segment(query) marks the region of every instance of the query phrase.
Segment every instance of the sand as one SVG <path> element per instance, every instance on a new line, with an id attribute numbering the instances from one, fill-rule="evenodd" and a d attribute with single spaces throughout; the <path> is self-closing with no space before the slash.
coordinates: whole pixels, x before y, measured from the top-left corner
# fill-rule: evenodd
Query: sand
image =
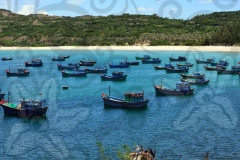
<path id="1" fill-rule="evenodd" d="M 143 50 L 150 51 L 199 51 L 218 52 L 240 52 L 240 47 L 238 46 L 90 46 L 86 47 L 74 46 L 61 46 L 57 47 L 0 47 L 0 51 L 3 50 L 140 50 L 145 51 Z"/>

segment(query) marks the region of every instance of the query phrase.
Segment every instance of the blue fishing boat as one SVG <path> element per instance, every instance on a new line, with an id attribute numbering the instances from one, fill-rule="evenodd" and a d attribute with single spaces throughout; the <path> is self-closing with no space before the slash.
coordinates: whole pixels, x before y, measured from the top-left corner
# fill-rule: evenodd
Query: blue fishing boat
<path id="1" fill-rule="evenodd" d="M 183 82 L 187 82 L 191 85 L 204 85 L 209 83 L 210 81 L 211 80 L 207 80 L 204 78 L 198 78 L 194 80 L 184 79 L 182 77 L 181 81 Z"/>
<path id="2" fill-rule="evenodd" d="M 83 59 L 79 61 L 82 63 L 94 63 L 95 65 L 96 61 L 94 60 L 85 60 L 85 58 L 83 58 Z"/>
<path id="3" fill-rule="evenodd" d="M 12 57 L 2 57 L 2 61 L 12 60 L 14 58 Z"/>
<path id="4" fill-rule="evenodd" d="M 143 57 L 136 56 L 136 60 L 144 60 L 142 59 L 146 60 L 150 60 L 151 58 L 151 56 L 147 55 L 143 55 Z"/>
<path id="5" fill-rule="evenodd" d="M 223 70 L 225 69 L 219 70 L 216 72 L 219 74 L 239 74 L 240 70 L 240 66 L 233 66 L 232 65 L 231 70 Z"/>
<path id="6" fill-rule="evenodd" d="M 57 64 L 58 68 L 58 70 L 78 70 L 79 68 L 79 66 L 78 65 L 74 66 L 75 65 L 68 66 L 70 65 L 65 66 L 60 64 Z"/>
<path id="7" fill-rule="evenodd" d="M 126 80 L 127 76 L 127 75 L 122 74 L 125 72 L 117 71 L 119 72 L 114 71 L 113 73 L 112 71 L 112 75 L 108 75 L 104 74 L 101 75 L 101 80 L 105 80 L 116 81 Z"/>
<path id="8" fill-rule="evenodd" d="M 135 109 L 147 107 L 147 105 L 149 101 L 148 99 L 144 99 L 144 92 L 139 93 L 137 92 L 129 92 L 124 94 L 125 99 L 121 99 L 112 97 L 110 95 L 110 86 L 109 89 L 109 95 L 102 94 L 102 98 L 105 106 L 116 108 L 128 108 Z"/>
<path id="9" fill-rule="evenodd" d="M 169 57 L 169 60 L 172 61 L 186 61 L 188 59 L 186 57 L 182 56 L 178 56 L 178 58 Z"/>
<path id="10" fill-rule="evenodd" d="M 187 63 L 182 64 L 178 63 L 177 66 L 184 66 L 191 67 L 195 64 L 191 63 L 185 62 Z"/>
<path id="11" fill-rule="evenodd" d="M 26 69 L 22 68 L 18 68 L 17 71 L 18 72 L 11 72 L 10 69 L 10 67 L 8 71 L 7 69 L 6 72 L 7 76 L 28 76 L 30 72 Z"/>
<path id="12" fill-rule="evenodd" d="M 21 117 L 26 117 L 30 118 L 36 115 L 41 116 L 45 116 L 48 108 L 46 105 L 46 99 L 40 100 L 30 100 L 20 99 L 20 103 L 19 104 L 10 102 L 10 91 L 8 94 L 8 99 L 7 101 L 3 100 L 0 103 L 3 109 L 5 114 Z"/>
<path id="13" fill-rule="evenodd" d="M 96 63 L 89 62 L 78 62 L 80 66 L 92 66 Z"/>
<path id="14" fill-rule="evenodd" d="M 94 67 L 96 68 L 91 69 L 93 68 L 85 68 L 86 72 L 89 73 L 106 73 L 108 70 L 108 68 L 102 67 Z"/>
<path id="15" fill-rule="evenodd" d="M 180 73 L 180 75 L 184 78 L 204 78 L 205 74 L 203 74 L 199 72 L 193 72 L 193 74 L 184 74 Z"/>
<path id="16" fill-rule="evenodd" d="M 65 61 L 65 58 L 62 56 L 58 56 L 57 58 L 53 57 L 52 60 L 53 61 Z"/>
<path id="17" fill-rule="evenodd" d="M 129 65 L 138 65 L 139 63 L 139 61 L 128 61 L 126 57 L 126 60 L 120 63 L 127 63 Z"/>
<path id="18" fill-rule="evenodd" d="M 142 59 L 142 64 L 154 64 L 161 63 L 161 60 L 158 58 L 153 58 L 150 60 Z"/>
<path id="19" fill-rule="evenodd" d="M 62 76 L 65 77 L 85 77 L 87 74 L 85 70 L 79 70 L 68 72 L 70 71 L 63 70 L 62 72 Z"/>
<path id="20" fill-rule="evenodd" d="M 218 61 L 220 62 L 213 62 L 212 61 L 211 66 L 221 65 L 226 66 L 230 65 L 229 64 L 226 59 L 226 61 L 220 60 Z"/>
<path id="21" fill-rule="evenodd" d="M 163 87 L 162 84 L 162 80 L 161 82 L 161 86 L 157 86 L 157 85 L 154 86 L 156 95 L 166 95 L 164 96 L 173 95 L 177 95 L 181 96 L 186 95 L 184 96 L 188 95 L 192 95 L 194 91 L 194 90 L 189 83 L 190 82 L 179 82 L 176 84 L 176 88 L 174 89 L 168 89 Z"/>
<path id="22" fill-rule="evenodd" d="M 111 63 L 109 65 L 110 68 L 127 68 L 130 66 L 125 62 L 120 62 L 119 64 L 115 64 Z"/>
<path id="23" fill-rule="evenodd" d="M 169 68 L 174 69 L 174 67 L 170 62 L 169 64 L 165 64 L 165 66 L 155 66 L 153 67 L 157 70 L 166 70 L 166 68 Z"/>
<path id="24" fill-rule="evenodd" d="M 178 66 L 175 68 L 166 68 L 166 72 L 169 73 L 183 73 L 188 72 L 189 68 L 186 66 Z"/>
<path id="25" fill-rule="evenodd" d="M 214 62 L 215 60 L 214 56 L 213 58 L 208 58 L 205 62 L 204 60 L 196 59 L 197 64 L 210 64 Z"/>
<path id="26" fill-rule="evenodd" d="M 205 66 L 203 67 L 207 70 L 214 71 L 216 71 L 221 70 L 219 71 L 224 70 L 228 67 L 226 66 L 221 65 L 217 65 L 214 67 Z"/>
<path id="27" fill-rule="evenodd" d="M 41 59 L 35 59 L 33 58 L 30 62 L 28 61 L 25 62 L 25 67 L 40 67 L 44 64 L 43 63 Z"/>

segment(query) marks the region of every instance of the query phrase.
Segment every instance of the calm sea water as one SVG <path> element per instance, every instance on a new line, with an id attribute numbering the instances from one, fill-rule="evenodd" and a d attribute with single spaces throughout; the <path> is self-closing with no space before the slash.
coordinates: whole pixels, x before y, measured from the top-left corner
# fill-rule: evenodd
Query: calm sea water
<path id="1" fill-rule="evenodd" d="M 158 51 L 149 51 L 144 49 L 140 51 L 116 51 L 106 48 L 96 50 L 41 50 L 0 51 L 0 57 L 7 56 L 13 56 L 13 61 L 0 61 L 0 87 L 4 93 L 11 92 L 12 101 L 17 102 L 20 98 L 32 99 L 47 98 L 49 108 L 46 118 L 36 118 L 28 119 L 5 116 L 1 107 L 0 112 L 0 159 L 101 159 L 96 142 L 101 142 L 106 150 L 106 155 L 117 160 L 116 151 L 125 144 L 134 149 L 134 145 L 142 145 L 146 148 L 157 149 L 157 159 L 178 159 L 180 155 L 184 159 L 201 159 L 208 150 L 211 158 L 216 159 L 224 158 L 229 159 L 240 159 L 240 130 L 239 117 L 240 87 L 238 75 L 219 75 L 214 71 L 205 71 L 202 64 L 196 64 L 195 58 L 205 59 L 214 56 L 216 60 L 221 59 L 226 60 L 230 63 L 228 68 L 233 65 L 237 65 L 240 60 L 239 53 L 207 52 L 202 52 L 190 50 L 186 52 Z M 122 82 L 101 81 L 99 74 L 89 74 L 85 77 L 78 78 L 74 77 L 68 78 L 63 78 L 61 72 L 57 70 L 57 62 L 50 61 L 53 56 L 64 55 L 72 55 L 61 64 L 66 65 L 70 62 L 75 63 L 84 58 L 98 61 L 96 66 L 107 66 L 109 62 L 117 63 L 125 59 L 134 60 L 137 53 L 140 57 L 145 54 L 162 59 L 161 66 L 169 62 L 169 56 L 187 56 L 188 62 L 195 63 L 189 72 L 200 71 L 206 74 L 206 78 L 211 80 L 207 86 L 193 86 L 195 91 L 193 96 L 181 97 L 169 96 L 161 97 L 155 97 L 154 84 L 160 84 L 161 77 L 165 88 L 175 88 L 175 84 L 180 81 L 181 76 L 176 73 L 166 73 L 165 71 L 155 70 L 152 64 L 142 64 L 125 69 L 109 69 L 108 74 L 115 70 L 120 70 L 128 74 L 127 80 Z M 145 95 L 150 101 L 147 108 L 142 110 L 109 109 L 104 107 L 101 97 L 102 93 L 108 94 L 108 86 L 111 86 L 111 95 L 122 99 L 124 93 L 130 91 L 144 91 Z M 6 77 L 5 69 L 13 71 L 20 67 L 24 67 L 24 61 L 29 60 L 34 57 L 42 59 L 44 66 L 37 68 L 28 68 L 31 74 L 27 77 Z M 62 86 L 68 86 L 69 90 L 62 90 Z M 38 96 L 41 91 L 42 97 Z"/>

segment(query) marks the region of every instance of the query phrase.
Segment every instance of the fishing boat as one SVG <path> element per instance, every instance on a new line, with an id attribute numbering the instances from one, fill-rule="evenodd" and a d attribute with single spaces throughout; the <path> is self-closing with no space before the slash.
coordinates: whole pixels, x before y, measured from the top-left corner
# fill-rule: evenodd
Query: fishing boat
<path id="1" fill-rule="evenodd" d="M 65 77 L 85 77 L 87 74 L 85 70 L 78 70 L 71 72 L 64 70 L 62 72 L 62 76 Z"/>
<path id="2" fill-rule="evenodd" d="M 66 58 L 70 58 L 70 55 L 66 56 L 61 56 L 59 57 L 64 57 L 66 60 Z"/>
<path id="3" fill-rule="evenodd" d="M 200 85 L 207 84 L 211 81 L 209 80 L 205 80 L 205 78 L 198 78 L 194 80 L 191 80 L 182 78 L 181 81 L 183 82 L 187 82 L 192 85 Z"/>
<path id="4" fill-rule="evenodd" d="M 30 118 L 36 115 L 41 116 L 45 116 L 48 108 L 49 107 L 45 106 L 46 104 L 46 99 L 40 100 L 30 100 L 20 99 L 20 103 L 18 104 L 10 102 L 10 97 L 9 99 L 10 93 L 9 91 L 8 96 L 8 101 L 2 100 L 1 99 L 0 105 L 1 105 L 3 109 L 5 114 L 22 117 L 26 117 Z"/>
<path id="5" fill-rule="evenodd" d="M 2 61 L 12 60 L 14 58 L 12 57 L 2 57 Z"/>
<path id="6" fill-rule="evenodd" d="M 11 72 L 9 68 L 9 70 L 6 70 L 7 77 L 8 76 L 28 76 L 30 72 L 26 69 L 22 68 L 18 68 L 17 71 L 18 72 Z"/>
<path id="7" fill-rule="evenodd" d="M 128 61 L 126 57 L 126 60 L 120 63 L 127 63 L 129 65 L 138 65 L 139 63 L 139 61 Z"/>
<path id="8" fill-rule="evenodd" d="M 96 61 L 94 60 L 85 60 L 85 58 L 83 58 L 83 59 L 79 61 L 82 63 L 86 63 L 86 62 L 90 63 L 94 63 L 95 65 Z"/>
<path id="9" fill-rule="evenodd" d="M 102 94 L 102 98 L 105 106 L 116 108 L 130 108 L 134 109 L 147 107 L 147 105 L 149 101 L 148 99 L 144 99 L 144 92 L 139 92 L 141 93 L 135 92 L 129 92 L 124 94 L 125 99 L 121 99 L 112 97 L 110 95 L 110 86 L 109 88 L 109 95 Z"/>
<path id="10" fill-rule="evenodd" d="M 142 64 L 154 64 L 161 63 L 161 60 L 158 58 L 153 58 L 150 60 L 142 59 Z"/>
<path id="11" fill-rule="evenodd" d="M 65 58 L 62 56 L 58 56 L 57 58 L 53 57 L 52 60 L 53 61 L 65 61 Z"/>
<path id="12" fill-rule="evenodd" d="M 89 62 L 78 62 L 80 66 L 92 66 L 96 63 Z"/>
<path id="13" fill-rule="evenodd" d="M 221 70 L 225 70 L 227 66 L 219 65 L 218 65 L 214 67 L 204 66 L 204 67 L 206 70 L 215 71 Z"/>
<path id="14" fill-rule="evenodd" d="M 178 63 L 177 66 L 183 66 L 192 67 L 194 64 L 186 62 L 187 63 L 182 64 Z"/>
<path id="15" fill-rule="evenodd" d="M 198 65 L 199 64 L 210 64 L 214 62 L 215 60 L 214 56 L 213 58 L 208 58 L 205 62 L 204 60 L 196 59 Z"/>
<path id="16" fill-rule="evenodd" d="M 172 61 L 186 61 L 188 59 L 186 57 L 182 56 L 178 56 L 178 58 L 169 57 L 169 60 Z"/>
<path id="17" fill-rule="evenodd" d="M 175 68 L 166 68 L 166 72 L 169 73 L 183 73 L 188 72 L 189 68 L 185 66 L 178 66 Z"/>
<path id="18" fill-rule="evenodd" d="M 58 68 L 58 70 L 78 70 L 79 68 L 79 66 L 78 65 L 74 66 L 73 65 L 69 66 L 70 65 L 65 66 L 60 64 L 57 64 Z"/>
<path id="19" fill-rule="evenodd" d="M 240 66 L 233 66 L 232 65 L 231 70 L 223 70 L 225 69 L 219 70 L 216 72 L 219 74 L 239 74 L 240 70 Z"/>
<path id="20" fill-rule="evenodd" d="M 162 84 L 162 80 L 161 82 L 161 86 L 159 86 L 155 85 L 154 88 L 155 86 L 155 91 L 156 95 L 182 95 L 180 96 L 186 95 L 184 96 L 188 95 L 192 95 L 194 91 L 194 90 L 189 83 L 190 82 L 179 82 L 176 84 L 176 88 L 174 89 L 168 89 L 163 87 Z"/>
<path id="21" fill-rule="evenodd" d="M 111 63 L 109 65 L 110 68 L 127 68 L 130 66 L 125 62 L 120 62 L 119 64 L 115 64 Z"/>
<path id="22" fill-rule="evenodd" d="M 105 73 L 109 70 L 107 68 L 103 67 L 96 67 L 92 69 L 90 68 L 85 68 L 86 72 L 89 73 Z"/>
<path id="23" fill-rule="evenodd" d="M 26 61 L 25 63 L 25 67 L 39 67 L 43 65 L 43 64 L 41 59 L 32 59 L 30 62 Z"/>
<path id="24" fill-rule="evenodd" d="M 144 60 L 142 59 L 146 60 L 150 60 L 151 58 L 151 56 L 147 55 L 143 55 L 143 57 L 139 57 L 137 54 L 136 59 L 137 60 Z"/>
<path id="25" fill-rule="evenodd" d="M 212 61 L 211 66 L 221 65 L 226 66 L 230 65 L 229 64 L 226 59 L 226 61 L 222 60 L 219 60 L 219 62 L 213 62 Z"/>
<path id="26" fill-rule="evenodd" d="M 203 74 L 199 72 L 193 72 L 193 74 L 184 74 L 180 73 L 180 75 L 184 78 L 204 78 L 205 74 Z"/>
<path id="27" fill-rule="evenodd" d="M 166 66 L 156 66 L 155 64 L 154 68 L 157 70 L 166 70 L 166 68 L 174 69 L 174 65 L 173 67 L 171 63 L 167 64 L 164 65 Z"/>
<path id="28" fill-rule="evenodd" d="M 115 81 L 119 81 L 126 80 L 127 76 L 127 75 L 122 74 L 125 72 L 118 71 L 114 71 L 113 73 L 112 71 L 112 75 L 108 75 L 104 74 L 101 75 L 101 80 L 106 80 Z"/>

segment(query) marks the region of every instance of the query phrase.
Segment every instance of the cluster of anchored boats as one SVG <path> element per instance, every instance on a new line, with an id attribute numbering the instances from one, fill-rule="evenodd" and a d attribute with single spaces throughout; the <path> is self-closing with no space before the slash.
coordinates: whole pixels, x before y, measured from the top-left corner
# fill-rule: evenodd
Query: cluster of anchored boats
<path id="1" fill-rule="evenodd" d="M 156 85 L 154 86 L 156 95 L 192 95 L 194 90 L 190 85 L 197 85 L 208 84 L 210 80 L 205 80 L 205 74 L 198 72 L 193 72 L 193 74 L 186 74 L 193 65 L 193 64 L 184 62 L 186 63 L 182 64 L 178 63 L 175 67 L 170 63 L 163 66 L 154 65 L 155 70 L 166 70 L 167 73 L 179 73 L 182 77 L 180 82 L 176 83 L 175 89 L 171 89 L 165 88 L 162 85 L 158 86 Z M 110 80 L 115 81 L 126 80 L 127 75 L 126 75 L 121 71 L 113 71 L 111 75 L 104 74 L 109 70 L 105 67 L 86 68 L 80 71 L 80 66 L 92 66 L 97 62 L 93 60 L 84 60 L 84 59 L 75 64 L 69 63 L 65 66 L 61 64 L 57 64 L 58 70 L 61 70 L 63 77 L 78 77 L 85 76 L 89 73 L 101 73 L 101 80 Z M 27 116 L 39 115 L 41 116 L 45 115 L 48 107 L 46 107 L 44 101 L 31 100 L 21 100 L 21 103 L 17 105 L 18 104 L 9 103 L 9 101 L 4 100 L 4 94 L 0 94 L 0 104 L 3 108 L 5 113 L 16 115 Z M 144 98 L 144 92 L 130 92 L 124 94 L 124 99 L 115 98 L 110 95 L 110 86 L 108 95 L 102 94 L 102 98 L 105 106 L 115 107 L 130 108 L 142 108 L 147 106 L 149 100 Z M 229 63 L 227 61 L 219 60 L 219 62 L 215 62 L 214 58 L 204 61 L 197 59 L 197 64 L 208 64 L 203 67 L 207 70 L 216 71 L 220 74 L 222 73 L 229 74 L 239 74 L 240 70 L 240 66 L 232 66 L 230 70 L 226 70 Z M 130 61 L 126 60 L 122 61 L 117 64 L 110 63 L 109 68 L 127 68 L 131 65 L 138 65 L 140 61 Z M 143 64 L 157 64 L 162 62 L 159 58 L 152 58 L 148 55 L 144 55 L 143 57 L 136 56 L 136 60 L 141 60 Z M 16 72 L 10 72 L 10 69 L 6 70 L 7 76 L 24 76 L 29 75 L 29 71 L 23 68 L 19 68 Z M 30 61 L 25 62 L 25 67 L 39 67 L 43 65 L 42 59 L 33 59 Z M 169 61 L 186 61 L 187 57 L 180 56 L 177 58 L 169 57 Z M 53 61 L 64 61 L 71 56 L 60 56 L 56 58 L 52 58 Z M 12 57 L 9 58 L 3 57 L 2 60 L 12 60 Z"/>

